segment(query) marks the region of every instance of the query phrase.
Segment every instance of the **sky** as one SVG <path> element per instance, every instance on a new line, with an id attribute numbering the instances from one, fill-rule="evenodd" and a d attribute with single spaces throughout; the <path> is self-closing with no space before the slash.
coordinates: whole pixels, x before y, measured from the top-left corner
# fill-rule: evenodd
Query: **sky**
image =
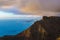
<path id="1" fill-rule="evenodd" d="M 0 20 L 5 19 L 3 20 L 10 19 L 15 19 L 26 20 L 36 20 L 34 21 L 40 20 L 44 17 L 36 15 L 21 15 L 17 14 L 17 15 L 13 12 L 12 12 L 0 11 Z"/>
<path id="2" fill-rule="evenodd" d="M 18 9 L 20 11 L 25 13 L 26 14 L 36 15 L 47 16 L 60 16 L 60 0 L 0 0 L 0 8 L 8 9 L 9 8 L 14 8 L 14 7 Z"/>

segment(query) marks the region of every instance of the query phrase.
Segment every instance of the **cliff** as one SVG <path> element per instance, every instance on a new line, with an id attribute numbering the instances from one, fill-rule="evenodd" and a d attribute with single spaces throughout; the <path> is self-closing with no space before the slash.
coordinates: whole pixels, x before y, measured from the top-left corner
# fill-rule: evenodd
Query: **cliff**
<path id="1" fill-rule="evenodd" d="M 30 37 L 31 40 L 56 40 L 60 35 L 60 17 L 56 17 L 54 16 L 48 17 L 44 16 L 42 20 L 38 21 L 37 21 L 31 26 L 31 30 L 29 31 L 31 32 Z"/>

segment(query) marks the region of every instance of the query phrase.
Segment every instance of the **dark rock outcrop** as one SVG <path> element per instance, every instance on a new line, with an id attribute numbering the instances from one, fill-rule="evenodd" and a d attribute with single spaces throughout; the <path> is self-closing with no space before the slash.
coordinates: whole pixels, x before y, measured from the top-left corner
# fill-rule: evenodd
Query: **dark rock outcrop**
<path id="1" fill-rule="evenodd" d="M 33 40 L 56 40 L 60 35 L 60 17 L 56 17 L 54 16 L 48 17 L 44 16 L 42 20 L 35 22 L 31 27 L 31 31 L 30 29 L 31 34 L 30 37 L 31 35 L 30 39 Z"/>

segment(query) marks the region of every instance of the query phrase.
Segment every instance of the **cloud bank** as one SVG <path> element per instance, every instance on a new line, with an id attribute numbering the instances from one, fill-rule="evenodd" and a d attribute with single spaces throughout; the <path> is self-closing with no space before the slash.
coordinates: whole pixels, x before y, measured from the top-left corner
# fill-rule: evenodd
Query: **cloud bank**
<path id="1" fill-rule="evenodd" d="M 9 6 L 12 7 L 12 6 L 16 7 L 23 12 L 25 12 L 27 14 L 37 15 L 48 16 L 60 16 L 60 0 L 2 0 L 1 2 L 0 0 L 1 5 L 3 5 L 2 7 L 4 8 L 4 5 L 5 5 L 9 7 Z"/>

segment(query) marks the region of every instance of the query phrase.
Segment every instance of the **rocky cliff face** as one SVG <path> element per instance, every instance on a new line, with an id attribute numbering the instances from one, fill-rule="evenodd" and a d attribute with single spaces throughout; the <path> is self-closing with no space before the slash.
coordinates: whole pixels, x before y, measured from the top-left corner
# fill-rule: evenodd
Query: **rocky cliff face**
<path id="1" fill-rule="evenodd" d="M 31 35 L 31 40 L 55 40 L 59 37 L 60 33 L 60 17 L 56 17 L 54 16 L 48 17 L 44 16 L 42 20 L 35 22 L 31 27 L 31 31 L 30 29 Z"/>
<path id="2" fill-rule="evenodd" d="M 2 40 L 56 40 L 56 38 L 58 38 L 60 34 L 60 17 L 53 17 L 55 16 L 48 17 L 44 16 L 42 20 L 38 21 L 37 21 L 28 29 L 21 33 L 14 36 L 6 36 L 2 38 L 0 38 Z"/>

